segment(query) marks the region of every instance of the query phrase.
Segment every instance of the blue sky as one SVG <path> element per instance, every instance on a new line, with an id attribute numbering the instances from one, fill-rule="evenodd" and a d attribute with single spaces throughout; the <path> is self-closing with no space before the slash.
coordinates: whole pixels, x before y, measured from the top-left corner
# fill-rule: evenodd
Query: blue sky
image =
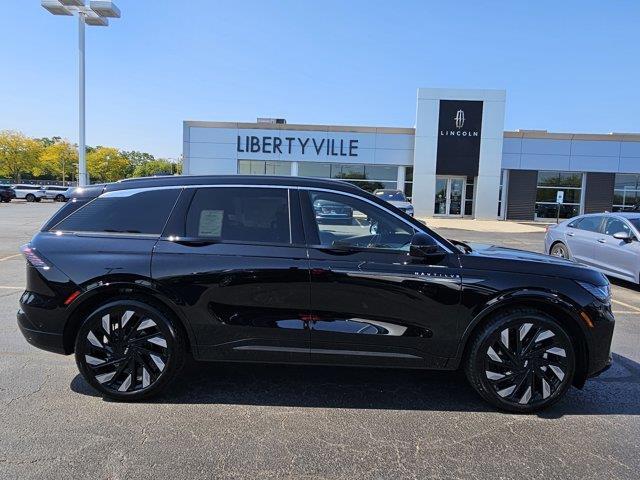
<path id="1" fill-rule="evenodd" d="M 147 151 L 159 156 L 177 157 L 182 151 L 182 120 L 254 121 L 257 116 L 285 117 L 288 122 L 386 126 L 414 126 L 416 87 L 503 88 L 507 90 L 506 129 L 544 129 L 563 132 L 640 132 L 640 73 L 638 23 L 640 19 L 640 2 L 634 1 L 402 1 L 342 0 L 305 1 L 117 0 L 124 17 L 112 21 L 110 28 L 87 28 L 87 143 Z M 77 19 L 53 16 L 40 7 L 39 0 L 1 1 L 16 13 L 0 15 L 0 129 L 16 129 L 33 136 L 62 136 L 77 142 Z"/>

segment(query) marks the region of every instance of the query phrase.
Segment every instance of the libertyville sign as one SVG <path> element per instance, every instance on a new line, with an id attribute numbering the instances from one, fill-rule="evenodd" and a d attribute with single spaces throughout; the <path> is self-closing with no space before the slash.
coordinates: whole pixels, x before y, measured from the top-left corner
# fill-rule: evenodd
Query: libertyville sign
<path id="1" fill-rule="evenodd" d="M 252 136 L 245 136 L 237 135 L 237 153 L 289 154 L 296 153 L 299 148 L 301 155 L 329 156 L 340 157 L 358 157 L 358 139 L 348 139 L 350 140 L 306 137 Z"/>

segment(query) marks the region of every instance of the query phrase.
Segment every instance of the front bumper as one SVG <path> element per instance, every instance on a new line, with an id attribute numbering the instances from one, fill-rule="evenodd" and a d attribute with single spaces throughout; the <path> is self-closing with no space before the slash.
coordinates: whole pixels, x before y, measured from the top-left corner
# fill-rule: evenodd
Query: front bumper
<path id="1" fill-rule="evenodd" d="M 62 354 L 67 354 L 64 347 L 63 336 L 62 334 L 43 331 L 35 327 L 29 319 L 24 311 L 21 308 L 17 313 L 17 322 L 21 332 L 29 344 L 41 349 L 52 352 Z"/>
<path id="2" fill-rule="evenodd" d="M 593 328 L 590 328 L 587 340 L 589 349 L 588 357 L 588 366 L 587 377 L 595 377 L 608 369 L 612 363 L 612 358 L 611 347 L 615 322 L 610 306 L 605 306 L 599 303 L 585 307 L 585 313 L 593 320 Z"/>

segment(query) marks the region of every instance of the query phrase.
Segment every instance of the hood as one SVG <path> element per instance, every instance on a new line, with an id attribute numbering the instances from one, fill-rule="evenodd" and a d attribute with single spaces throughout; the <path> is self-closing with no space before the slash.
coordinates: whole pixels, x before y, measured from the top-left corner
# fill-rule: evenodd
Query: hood
<path id="1" fill-rule="evenodd" d="M 412 208 L 412 204 L 410 202 L 404 201 L 389 201 L 388 203 L 392 204 L 393 205 L 398 208 L 403 209 Z"/>
<path id="2" fill-rule="evenodd" d="M 461 256 L 463 267 L 468 268 L 514 272 L 514 273 L 535 274 L 567 278 L 599 285 L 608 284 L 606 277 L 598 271 L 572 261 L 539 253 L 491 245 L 468 243 L 473 251 Z"/>

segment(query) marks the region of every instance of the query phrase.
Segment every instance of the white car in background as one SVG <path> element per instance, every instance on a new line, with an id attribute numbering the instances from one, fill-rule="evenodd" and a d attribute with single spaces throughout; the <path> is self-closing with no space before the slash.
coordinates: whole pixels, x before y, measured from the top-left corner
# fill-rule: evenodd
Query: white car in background
<path id="1" fill-rule="evenodd" d="M 406 198 L 404 194 L 401 190 L 387 189 L 377 189 L 372 193 L 377 197 L 381 198 L 411 216 L 414 216 L 414 209 L 412 205 Z"/>
<path id="2" fill-rule="evenodd" d="M 69 200 L 71 191 L 74 187 L 58 186 L 52 185 L 48 185 L 43 187 L 46 199 L 51 199 L 57 202 L 65 202 Z"/>
<path id="3" fill-rule="evenodd" d="M 40 202 L 45 196 L 45 192 L 41 185 L 23 184 L 12 185 L 16 195 L 15 199 L 23 199 L 29 202 Z"/>

